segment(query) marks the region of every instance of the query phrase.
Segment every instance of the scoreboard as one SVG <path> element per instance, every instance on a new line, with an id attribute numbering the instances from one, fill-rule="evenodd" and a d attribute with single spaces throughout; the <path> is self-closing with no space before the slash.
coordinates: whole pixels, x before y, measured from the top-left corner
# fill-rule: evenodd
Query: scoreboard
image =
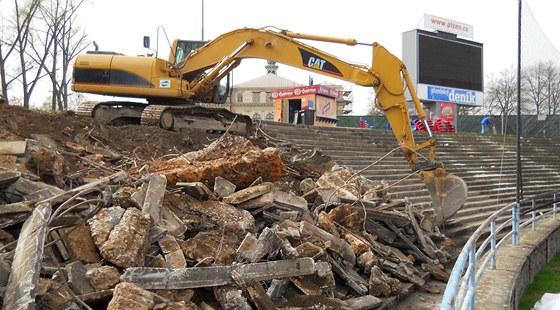
<path id="1" fill-rule="evenodd" d="M 417 89 L 420 100 L 449 102 L 466 105 L 482 105 L 484 81 L 483 74 L 483 44 L 462 39 L 453 34 L 440 31 L 432 32 L 416 29 L 403 34 L 403 60 L 409 71 L 412 80 Z"/>

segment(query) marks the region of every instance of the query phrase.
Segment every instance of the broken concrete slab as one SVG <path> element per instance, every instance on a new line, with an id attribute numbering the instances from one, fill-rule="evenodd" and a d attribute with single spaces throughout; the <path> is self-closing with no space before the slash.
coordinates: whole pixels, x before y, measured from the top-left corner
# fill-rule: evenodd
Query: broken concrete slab
<path id="1" fill-rule="evenodd" d="M 345 300 L 345 302 L 351 310 L 367 310 L 376 308 L 382 304 L 382 300 L 376 297 L 369 295 L 365 295 L 363 296 L 362 296 Z"/>
<path id="2" fill-rule="evenodd" d="M 35 193 L 45 191 L 53 195 L 45 198 L 46 199 L 54 196 L 60 194 L 64 193 L 64 191 L 58 187 L 47 184 L 43 182 L 30 180 L 25 177 L 20 177 L 17 181 L 12 184 L 8 187 L 7 192 L 13 193 L 16 198 L 13 202 L 21 201 L 21 196 L 25 200 L 32 200 L 37 198 Z"/>
<path id="3" fill-rule="evenodd" d="M 338 254 L 352 265 L 354 265 L 356 261 L 356 256 L 351 247 L 345 240 L 337 237 L 307 222 L 300 222 L 300 234 L 303 236 L 312 236 L 318 238 L 324 242 L 324 246 Z"/>
<path id="4" fill-rule="evenodd" d="M 76 261 L 67 265 L 64 270 L 66 275 L 68 285 L 75 293 L 79 295 L 91 293 L 95 291 L 94 287 L 90 283 L 86 276 L 87 269 L 80 261 Z"/>
<path id="5" fill-rule="evenodd" d="M 215 288 L 214 293 L 215 296 L 222 309 L 230 309 L 249 310 L 253 309 L 247 299 L 243 294 L 242 290 L 239 289 L 233 286 L 224 286 Z"/>
<path id="6" fill-rule="evenodd" d="M 101 246 L 106 242 L 109 237 L 109 235 L 115 226 L 119 223 L 126 209 L 119 207 L 111 207 L 109 208 L 103 208 L 96 214 L 92 218 L 87 221 L 89 225 L 91 231 L 91 235 L 97 247 Z"/>
<path id="7" fill-rule="evenodd" d="M 113 266 L 105 265 L 106 266 L 95 267 L 87 270 L 85 276 L 89 280 L 90 284 L 94 287 L 96 291 L 100 291 L 113 288 L 119 283 L 120 274 L 117 268 Z"/>
<path id="8" fill-rule="evenodd" d="M 219 201 L 200 201 L 186 197 L 174 205 L 181 210 L 177 210 L 177 214 L 186 226 L 188 231 L 194 234 L 203 231 L 223 231 L 237 236 L 241 239 L 248 233 L 254 233 L 256 229 L 255 223 L 255 219 L 248 211 L 239 209 L 229 204 Z"/>
<path id="9" fill-rule="evenodd" d="M 72 258 L 80 261 L 84 263 L 96 263 L 101 260 L 94 242 L 89 229 L 85 224 L 81 224 L 70 228 L 66 228 L 61 230 L 67 235 L 63 240 L 69 253 Z"/>
<path id="10" fill-rule="evenodd" d="M 267 294 L 260 282 L 256 281 L 250 281 L 247 285 L 246 289 L 254 305 L 260 310 L 272 310 L 277 309 L 271 298 Z"/>
<path id="11" fill-rule="evenodd" d="M 162 206 L 166 188 L 167 180 L 164 175 L 158 174 L 151 174 L 147 176 L 148 184 L 147 188 L 144 202 L 141 209 L 142 211 L 147 213 L 151 216 L 152 220 L 155 224 L 158 224 L 160 219 L 160 210 Z"/>
<path id="12" fill-rule="evenodd" d="M 202 201 L 211 199 L 215 200 L 216 198 L 214 194 L 204 183 L 200 182 L 177 182 L 176 185 L 183 188 L 183 191 L 192 197 Z"/>
<path id="13" fill-rule="evenodd" d="M 167 206 L 163 205 L 160 211 L 160 219 L 157 225 L 166 231 L 173 236 L 180 238 L 187 232 L 187 225 L 173 212 L 167 207 Z"/>
<path id="14" fill-rule="evenodd" d="M 269 192 L 264 194 L 248 200 L 237 204 L 237 207 L 241 209 L 250 209 L 265 208 L 273 206 L 273 202 L 274 196 L 273 192 Z"/>
<path id="15" fill-rule="evenodd" d="M 32 209 L 30 206 L 31 202 L 20 202 L 4 205 L 0 205 L 0 228 L 5 228 L 23 222 L 28 218 L 32 211 Z"/>
<path id="16" fill-rule="evenodd" d="M 42 145 L 43 146 L 48 147 L 54 149 L 59 149 L 60 147 L 56 141 L 50 135 L 46 134 L 42 134 L 34 133 L 36 134 L 31 134 L 30 137 L 33 141 L 33 143 L 38 143 Z"/>
<path id="17" fill-rule="evenodd" d="M 223 198 L 223 202 L 230 204 L 239 204 L 260 196 L 270 192 L 273 190 L 273 184 L 269 182 L 266 182 L 261 184 L 245 188 L 229 195 Z"/>
<path id="18" fill-rule="evenodd" d="M 18 155 L 16 156 L 24 155 L 26 152 L 27 146 L 27 142 L 25 141 L 0 141 L 0 154 L 5 155 Z"/>
<path id="19" fill-rule="evenodd" d="M 37 206 L 30 217 L 24 222 L 18 241 L 6 290 L 4 297 L 3 307 L 6 309 L 35 309 L 35 297 L 37 292 L 40 267 L 44 249 L 43 247 L 46 236 L 47 224 L 52 211 L 51 204 L 44 203 Z"/>
<path id="20" fill-rule="evenodd" d="M 110 161 L 110 162 L 119 160 L 123 158 L 123 155 L 106 148 L 98 147 L 91 145 L 86 145 L 85 148 L 86 153 L 92 154 L 99 155 L 103 156 L 104 160 Z"/>
<path id="21" fill-rule="evenodd" d="M 92 235 L 102 257 L 106 260 L 121 267 L 144 266 L 144 256 L 149 247 L 149 230 L 153 223 L 150 214 L 131 208 L 125 210 L 119 207 L 112 207 L 103 212 L 99 212 L 88 221 L 92 229 Z"/>
<path id="22" fill-rule="evenodd" d="M 39 286 L 37 292 L 37 303 L 41 305 L 41 308 L 52 309 L 81 309 L 74 300 L 73 293 L 69 290 L 67 286 L 57 281 L 51 279 L 43 278 L 39 278 Z"/>
<path id="23" fill-rule="evenodd" d="M 329 256 L 328 262 L 330 263 L 334 272 L 345 281 L 345 283 L 357 293 L 361 296 L 368 294 L 368 282 L 363 279 L 351 266 L 338 262 L 334 259 Z"/>
<path id="24" fill-rule="evenodd" d="M 273 198 L 273 202 L 277 207 L 284 208 L 289 210 L 296 211 L 304 213 L 309 212 L 308 205 L 307 207 L 307 202 L 304 198 L 282 191 L 277 190 L 273 192 L 274 196 Z"/>
<path id="25" fill-rule="evenodd" d="M 16 181 L 20 178 L 21 174 L 20 172 L 14 171 L 4 170 L 0 170 L 0 188 L 4 188 L 4 187 L 8 186 Z"/>
<path id="26" fill-rule="evenodd" d="M 214 187 L 214 193 L 220 197 L 225 197 L 230 195 L 235 192 L 236 188 L 235 184 L 219 176 L 215 178 Z"/>
<path id="27" fill-rule="evenodd" d="M 113 297 L 109 303 L 107 309 L 110 310 L 125 310 L 129 309 L 142 310 L 151 310 L 155 304 L 155 300 L 154 293 L 150 292 L 135 285 L 131 283 L 124 282 L 117 284 L 114 290 Z"/>
<path id="28" fill-rule="evenodd" d="M 197 235 L 182 242 L 181 247 L 186 259 L 193 261 L 199 266 L 208 266 L 213 264 L 226 265 L 233 263 L 235 260 L 235 252 L 241 241 L 236 235 L 223 233 L 216 231 L 199 232 Z"/>
<path id="29" fill-rule="evenodd" d="M 187 267 L 187 263 L 185 257 L 181 248 L 179 244 L 175 238 L 171 235 L 167 234 L 158 240 L 158 244 L 165 259 L 168 268 L 183 268 Z"/>
<path id="30" fill-rule="evenodd" d="M 261 149 L 252 145 L 248 140 L 225 134 L 223 137 L 215 141 L 209 146 L 193 155 L 189 154 L 164 162 L 148 162 L 148 172 L 164 174 L 171 185 L 180 182 L 202 182 L 212 189 L 216 177 L 220 176 L 232 182 L 239 188 L 244 188 L 248 186 L 260 175 L 266 180 L 275 181 L 279 180 L 286 175 L 286 169 L 279 155 L 278 149 L 274 148 Z M 131 174 L 135 176 L 141 175 L 138 167 L 130 169 Z"/>
<path id="31" fill-rule="evenodd" d="M 386 297 L 400 293 L 400 280 L 390 277 L 383 273 L 379 267 L 375 265 L 372 268 L 370 272 L 369 285 L 369 294 L 376 297 Z"/>
<path id="32" fill-rule="evenodd" d="M 185 268 L 177 269 L 155 268 L 141 268 L 135 267 L 127 268 L 121 277 L 121 281 L 133 283 L 145 289 L 181 289 L 203 287 L 211 287 L 229 285 L 234 285 L 235 281 L 231 278 L 231 274 L 234 270 L 245 278 L 257 281 L 261 281 L 313 274 L 316 270 L 315 261 L 310 258 L 298 258 L 285 260 L 239 265 L 204 267 Z"/>

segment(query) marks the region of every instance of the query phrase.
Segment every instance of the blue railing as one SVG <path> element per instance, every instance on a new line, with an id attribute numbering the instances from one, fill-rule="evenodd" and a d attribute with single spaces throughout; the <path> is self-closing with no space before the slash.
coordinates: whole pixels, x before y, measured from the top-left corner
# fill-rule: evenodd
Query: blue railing
<path id="1" fill-rule="evenodd" d="M 454 309 L 475 309 L 476 286 L 489 264 L 492 269 L 496 269 L 496 252 L 510 236 L 513 245 L 519 245 L 520 229 L 530 224 L 535 231 L 538 221 L 552 214 L 552 218 L 556 220 L 557 206 L 557 194 L 549 192 L 521 200 L 519 204 L 515 202 L 507 205 L 494 213 L 485 220 L 470 237 L 460 253 L 449 278 L 440 307 L 441 310 Z M 496 228 L 496 223 L 499 217 L 511 208 L 511 216 Z M 478 241 L 489 229 L 490 235 L 477 247 Z M 502 230 L 511 226 L 511 230 L 500 238 L 496 237 Z M 521 212 L 525 215 L 531 214 L 530 218 L 520 224 Z M 477 261 L 486 254 L 486 256 L 477 269 Z M 489 253 L 487 248 L 490 243 Z"/>

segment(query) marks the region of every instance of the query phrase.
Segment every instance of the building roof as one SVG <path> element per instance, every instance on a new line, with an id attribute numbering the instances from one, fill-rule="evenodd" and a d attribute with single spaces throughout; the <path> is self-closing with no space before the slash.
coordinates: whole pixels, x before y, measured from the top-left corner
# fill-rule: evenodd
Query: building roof
<path id="1" fill-rule="evenodd" d="M 303 86 L 303 84 L 299 83 L 277 75 L 273 73 L 268 73 L 264 75 L 247 81 L 233 86 L 236 88 L 262 88 L 264 89 L 269 88 L 274 89 L 289 88 Z"/>

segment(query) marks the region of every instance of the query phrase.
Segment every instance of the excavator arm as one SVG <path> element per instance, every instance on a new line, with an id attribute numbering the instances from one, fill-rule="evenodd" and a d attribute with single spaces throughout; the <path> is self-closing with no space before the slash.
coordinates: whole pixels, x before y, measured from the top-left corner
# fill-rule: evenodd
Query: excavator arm
<path id="1" fill-rule="evenodd" d="M 432 138 L 419 145 L 415 144 L 405 97 L 405 89 L 409 90 L 420 120 L 425 121 L 426 115 L 417 97 L 403 62 L 378 43 L 373 43 L 373 59 L 371 67 L 348 62 L 294 39 L 300 38 L 357 45 L 356 40 L 307 35 L 285 31 L 274 31 L 267 28 L 254 29 L 245 27 L 222 35 L 192 53 L 176 65 L 183 79 L 191 82 L 190 89 L 193 94 L 203 94 L 209 92 L 218 81 L 243 59 L 252 58 L 265 59 L 350 82 L 357 85 L 375 88 L 378 107 L 383 110 L 392 128 L 399 145 L 403 146 L 404 155 L 411 166 L 417 163 L 416 152 L 428 146 L 430 159 L 435 159 L 435 142 Z"/>
<path id="2" fill-rule="evenodd" d="M 190 81 L 189 88 L 193 94 L 203 94 L 208 92 L 228 73 L 244 59 L 253 58 L 265 59 L 349 82 L 360 86 L 371 87 L 375 90 L 377 106 L 385 113 L 398 143 L 402 148 L 405 157 L 413 171 L 417 171 L 430 193 L 438 222 L 443 222 L 457 212 L 466 200 L 467 190 L 465 182 L 460 178 L 445 171 L 441 163 L 435 161 L 436 143 L 431 131 L 427 140 L 417 145 L 414 139 L 405 93 L 408 89 L 418 117 L 421 121 L 426 122 L 426 114 L 416 94 L 407 70 L 403 62 L 378 43 L 372 43 L 372 63 L 370 67 L 345 61 L 335 56 L 301 42 L 296 39 L 305 39 L 354 45 L 358 44 L 356 40 L 302 34 L 282 30 L 276 31 L 269 28 L 243 28 L 222 35 L 204 45 L 176 64 L 176 69 L 183 80 Z M 428 147 L 428 161 L 418 161 L 418 152 Z"/>

